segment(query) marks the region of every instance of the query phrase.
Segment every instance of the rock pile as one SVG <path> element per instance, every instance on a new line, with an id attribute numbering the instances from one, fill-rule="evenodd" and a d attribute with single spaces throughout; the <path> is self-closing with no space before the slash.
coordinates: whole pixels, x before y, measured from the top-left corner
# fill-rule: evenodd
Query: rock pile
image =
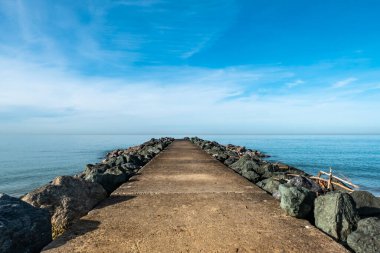
<path id="1" fill-rule="evenodd" d="M 32 191 L 23 196 L 21 200 L 0 194 L 0 252 L 8 253 L 9 252 L 37 252 L 54 238 L 61 234 L 73 223 L 87 213 L 119 186 L 135 174 L 147 163 L 169 145 L 175 139 L 171 138 L 161 138 L 159 139 L 152 139 L 140 145 L 124 149 L 115 150 L 107 154 L 105 159 L 101 162 L 96 164 L 88 164 L 83 172 L 74 176 L 60 176 L 56 178 L 50 183 Z"/>
<path id="2" fill-rule="evenodd" d="M 25 195 L 22 200 L 36 207 L 48 210 L 51 215 L 51 221 L 53 228 L 53 239 L 61 234 L 74 222 L 84 215 L 119 186 L 140 170 L 139 169 L 170 144 L 175 139 L 171 138 L 162 138 L 160 139 L 153 139 L 140 145 L 123 150 L 119 149 L 108 153 L 105 159 L 100 163 L 86 165 L 84 172 L 74 176 L 62 176 L 55 179 L 49 184 L 41 187 Z"/>
<path id="3" fill-rule="evenodd" d="M 49 213 L 45 210 L 34 207 L 17 198 L 11 197 L 5 194 L 0 194 L 0 252 L 5 253 L 9 252 L 16 253 L 29 253 L 40 252 L 41 249 L 52 240 L 51 225 Z"/>
<path id="4" fill-rule="evenodd" d="M 93 208 L 94 206 L 107 197 L 107 193 L 100 184 L 87 181 L 80 178 L 69 176 L 61 176 L 56 178 L 49 184 L 43 186 L 25 195 L 22 200 L 36 207 L 49 211 L 51 218 L 53 237 L 54 238 L 61 234 L 74 222 Z"/>
<path id="5" fill-rule="evenodd" d="M 315 226 L 346 246 L 358 253 L 371 253 L 380 252 L 380 199 L 365 191 L 356 191 L 350 194 L 342 191 L 326 192 L 314 181 L 310 179 L 308 174 L 303 171 L 288 165 L 279 163 L 272 163 L 264 160 L 267 156 L 259 151 L 248 149 L 241 146 L 229 145 L 222 145 L 214 141 L 203 140 L 197 137 L 189 138 L 188 139 L 215 158 L 226 165 L 264 190 L 280 201 L 281 208 L 289 215 L 294 217 L 308 219 L 312 224 L 315 220 Z"/>

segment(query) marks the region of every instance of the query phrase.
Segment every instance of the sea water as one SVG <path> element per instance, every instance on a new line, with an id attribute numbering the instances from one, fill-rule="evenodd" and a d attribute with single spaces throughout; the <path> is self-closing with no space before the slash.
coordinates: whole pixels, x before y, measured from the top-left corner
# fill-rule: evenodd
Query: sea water
<path id="1" fill-rule="evenodd" d="M 105 155 L 110 150 L 137 145 L 154 137 L 161 137 L 158 135 L 0 135 L 0 192 L 15 196 L 20 196 L 50 181 L 55 177 L 61 175 L 72 175 L 82 171 L 86 164 L 99 162 Z M 380 197 L 380 135 L 197 135 L 202 138 L 217 141 L 223 144 L 232 144 L 241 145 L 261 151 L 271 156 L 269 161 L 279 161 L 294 166 L 311 174 L 317 174 L 319 170 L 328 171 L 331 166 L 333 173 L 347 178 L 359 185 L 361 189 L 370 191 Z M 181 138 L 185 136 L 174 135 L 175 138 Z"/>

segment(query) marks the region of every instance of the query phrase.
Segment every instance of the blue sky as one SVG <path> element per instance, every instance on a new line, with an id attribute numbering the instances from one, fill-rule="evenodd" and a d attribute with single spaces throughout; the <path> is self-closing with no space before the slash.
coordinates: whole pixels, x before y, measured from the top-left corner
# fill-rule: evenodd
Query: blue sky
<path id="1" fill-rule="evenodd" d="M 380 2 L 367 0 L 271 1 L 216 0 L 200 1 L 139 0 L 28 1 L 18 0 L 2 0 L 0 4 L 0 106 L 0 133 L 66 133 L 139 134 L 317 134 L 380 133 L 380 29 Z"/>

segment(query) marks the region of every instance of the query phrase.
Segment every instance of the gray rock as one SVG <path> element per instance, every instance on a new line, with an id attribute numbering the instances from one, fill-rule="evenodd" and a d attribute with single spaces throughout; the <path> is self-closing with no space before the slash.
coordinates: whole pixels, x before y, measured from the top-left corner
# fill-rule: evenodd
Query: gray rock
<path id="1" fill-rule="evenodd" d="M 138 171 L 141 167 L 141 166 L 136 165 L 132 163 L 126 163 L 122 165 L 121 164 L 121 168 L 127 173 L 134 173 Z"/>
<path id="2" fill-rule="evenodd" d="M 375 216 L 380 215 L 380 199 L 376 197 L 372 194 L 370 192 L 364 191 L 355 191 L 351 193 L 351 197 L 352 197 L 356 205 L 357 210 L 359 215 L 363 217 Z"/>
<path id="3" fill-rule="evenodd" d="M 92 172 L 95 170 L 99 173 L 103 173 L 108 169 L 111 167 L 107 164 L 103 164 L 101 163 L 99 164 L 94 164 L 96 165 L 91 164 L 87 164 L 85 168 L 84 174 L 94 173 Z"/>
<path id="4" fill-rule="evenodd" d="M 260 175 L 258 175 L 255 171 L 251 170 L 247 171 L 248 170 L 243 170 L 242 172 L 241 170 L 241 175 L 249 180 L 254 183 L 258 182 L 260 179 Z"/>
<path id="5" fill-rule="evenodd" d="M 229 157 L 238 157 L 239 156 L 238 153 L 232 150 L 227 150 L 226 153 Z"/>
<path id="6" fill-rule="evenodd" d="M 135 155 L 130 154 L 125 156 L 127 164 L 128 163 L 134 164 L 138 166 L 143 166 L 144 164 L 140 157 L 136 155 Z"/>
<path id="7" fill-rule="evenodd" d="M 116 167 L 109 168 L 103 172 L 101 172 L 98 170 L 94 170 L 90 171 L 85 175 L 84 179 L 91 182 L 95 182 L 98 183 L 103 186 L 103 187 L 109 194 L 112 192 L 119 186 L 123 183 L 126 182 L 129 177 L 130 174 L 127 174 L 125 170 L 120 166 L 114 166 Z"/>
<path id="8" fill-rule="evenodd" d="M 263 180 L 255 184 L 264 190 L 272 194 L 277 191 L 281 183 L 279 181 L 272 178 L 268 178 L 268 179 Z"/>
<path id="9" fill-rule="evenodd" d="M 355 204 L 353 200 L 349 194 L 345 193 L 333 192 L 316 198 L 314 205 L 315 205 L 314 210 L 315 225 L 320 229 L 331 236 L 336 239 L 344 242 L 347 240 L 347 236 L 354 230 L 359 219 L 356 211 Z"/>
<path id="10" fill-rule="evenodd" d="M 236 162 L 238 159 L 237 157 L 231 157 L 227 158 L 224 162 L 225 165 L 229 166 Z"/>
<path id="11" fill-rule="evenodd" d="M 298 187 L 302 187 L 314 192 L 321 193 L 323 192 L 322 188 L 315 182 L 312 180 L 303 176 L 296 176 L 289 180 L 288 184 Z"/>
<path id="12" fill-rule="evenodd" d="M 147 149 L 148 153 L 151 153 L 153 156 L 156 155 L 161 152 L 161 149 L 157 146 L 154 146 L 150 147 Z"/>
<path id="13" fill-rule="evenodd" d="M 117 157 L 115 163 L 116 166 L 121 165 L 127 162 L 126 161 L 126 160 L 124 156 L 121 155 Z"/>
<path id="14" fill-rule="evenodd" d="M 316 197 L 316 194 L 305 188 L 292 186 L 288 184 L 283 184 L 279 186 L 279 190 L 281 197 L 281 202 L 280 206 L 288 215 L 299 218 L 306 218 L 312 213 L 314 201 Z"/>
<path id="15" fill-rule="evenodd" d="M 112 167 L 116 165 L 116 162 L 117 158 L 115 157 L 111 157 L 105 160 L 107 161 L 103 162 L 108 165 L 110 167 Z"/>
<path id="16" fill-rule="evenodd" d="M 352 249 L 357 253 L 376 253 L 380 252 L 380 218 L 376 217 L 370 217 L 372 218 L 367 218 L 359 221 L 357 225 L 357 230 L 352 233 L 348 235 L 347 242 L 348 246 Z"/>
<path id="17" fill-rule="evenodd" d="M 5 253 L 29 253 L 40 252 L 40 250 L 52 240 L 51 230 L 52 231 L 49 212 L 45 210 L 34 207 L 27 203 L 17 198 L 11 197 L 5 194 L 0 194 L 0 252 Z"/>
<path id="18" fill-rule="evenodd" d="M 41 187 L 25 195 L 22 200 L 36 207 L 48 210 L 51 216 L 51 221 L 53 228 L 53 236 L 54 238 L 64 232 L 71 224 L 89 211 L 98 203 L 102 200 L 107 197 L 107 193 L 100 184 L 87 181 L 82 179 L 69 176 L 61 176 L 56 178 L 49 184 Z"/>
<path id="19" fill-rule="evenodd" d="M 289 177 L 287 177 L 285 172 L 274 172 L 266 171 L 263 175 L 262 173 L 262 178 L 276 178 L 278 180 L 284 180 L 288 178 Z"/>
<path id="20" fill-rule="evenodd" d="M 256 161 L 252 160 L 252 158 L 248 155 L 246 155 L 242 157 L 237 161 L 230 166 L 230 168 L 231 168 L 240 174 L 242 174 L 243 171 L 253 171 L 257 173 L 257 171 L 259 168 L 259 166 Z"/>
<path id="21" fill-rule="evenodd" d="M 223 152 L 219 152 L 219 153 L 213 155 L 217 160 L 223 163 L 224 163 L 225 160 L 227 160 L 228 156 L 227 154 Z"/>

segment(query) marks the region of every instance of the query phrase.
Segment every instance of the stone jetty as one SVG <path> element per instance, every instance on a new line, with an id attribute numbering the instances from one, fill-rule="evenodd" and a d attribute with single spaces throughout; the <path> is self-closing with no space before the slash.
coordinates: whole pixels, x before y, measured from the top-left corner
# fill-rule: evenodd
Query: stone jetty
<path id="1" fill-rule="evenodd" d="M 277 201 L 264 191 L 243 177 L 233 171 L 187 140 L 177 140 L 146 165 L 126 183 L 124 183 L 87 215 L 83 217 L 61 236 L 44 248 L 44 253 L 65 252 L 321 252 L 348 252 L 344 247 L 303 219 L 297 219 L 287 215 L 281 209 Z"/>
<path id="2" fill-rule="evenodd" d="M 59 176 L 49 183 L 17 199 L 0 193 L 0 253 L 71 252 L 309 252 L 341 252 L 374 253 L 380 250 L 380 199 L 365 191 L 346 192 L 341 189 L 327 189 L 315 182 L 309 174 L 292 166 L 267 160 L 267 155 L 255 150 L 230 144 L 225 145 L 195 137 L 178 140 L 171 138 L 152 139 L 138 146 L 111 151 L 100 163 L 86 165 L 84 171 L 74 176 Z"/>

